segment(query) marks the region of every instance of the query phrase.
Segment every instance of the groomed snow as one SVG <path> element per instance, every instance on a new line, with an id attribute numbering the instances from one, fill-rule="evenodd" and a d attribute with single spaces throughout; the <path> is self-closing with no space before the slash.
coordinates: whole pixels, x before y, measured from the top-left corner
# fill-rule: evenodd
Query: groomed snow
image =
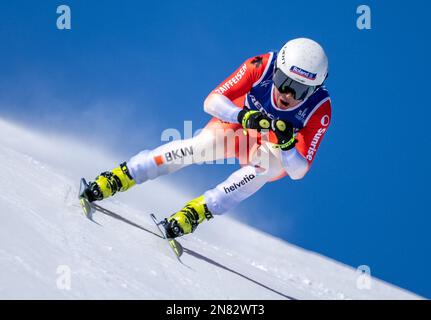
<path id="1" fill-rule="evenodd" d="M 95 218 L 97 225 L 83 218 L 76 196 L 80 176 L 94 178 L 100 171 L 112 168 L 123 160 L 93 146 L 64 137 L 55 137 L 29 130 L 0 119 L 0 299 L 7 299 L 275 299 L 417 299 L 421 297 L 373 278 L 370 289 L 359 289 L 357 285 L 358 277 L 356 270 L 320 255 L 304 250 L 224 216 L 202 224 L 196 232 L 180 240 L 185 248 L 182 265 L 177 262 L 163 240 L 153 234 L 157 232 L 148 215 L 152 211 L 162 217 L 174 212 L 193 196 L 168 184 L 169 179 L 148 182 L 101 204 L 124 219 L 120 220 L 97 212 Z"/>

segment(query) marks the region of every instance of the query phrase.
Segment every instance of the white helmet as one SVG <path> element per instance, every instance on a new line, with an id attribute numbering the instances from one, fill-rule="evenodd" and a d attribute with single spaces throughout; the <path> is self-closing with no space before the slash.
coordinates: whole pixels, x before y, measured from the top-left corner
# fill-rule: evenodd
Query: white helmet
<path id="1" fill-rule="evenodd" d="M 315 89 L 323 83 L 327 76 L 328 72 L 328 59 L 322 47 L 316 42 L 310 39 L 304 38 L 298 38 L 287 42 L 281 49 L 278 54 L 273 77 L 274 84 L 279 88 L 289 89 L 296 91 L 296 98 L 304 99 L 313 93 Z"/>

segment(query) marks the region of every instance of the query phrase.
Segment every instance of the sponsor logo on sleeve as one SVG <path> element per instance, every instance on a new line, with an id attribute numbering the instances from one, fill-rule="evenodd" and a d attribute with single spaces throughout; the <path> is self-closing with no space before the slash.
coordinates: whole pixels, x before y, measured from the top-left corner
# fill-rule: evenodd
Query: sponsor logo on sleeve
<path id="1" fill-rule="evenodd" d="M 239 70 L 232 78 L 227 81 L 221 86 L 214 91 L 217 93 L 222 94 L 226 92 L 241 80 L 243 76 L 244 76 L 247 69 L 247 65 L 245 63 Z"/>
<path id="2" fill-rule="evenodd" d="M 315 135 L 307 152 L 306 160 L 312 161 L 315 154 L 317 150 L 317 147 L 322 136 L 326 131 L 328 129 L 324 128 L 320 128 Z"/>

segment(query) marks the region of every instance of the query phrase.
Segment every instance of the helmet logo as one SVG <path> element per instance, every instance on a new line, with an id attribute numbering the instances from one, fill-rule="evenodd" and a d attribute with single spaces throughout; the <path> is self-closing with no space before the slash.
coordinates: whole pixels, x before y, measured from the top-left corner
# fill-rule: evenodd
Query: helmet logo
<path id="1" fill-rule="evenodd" d="M 285 50 L 283 47 L 281 54 L 281 62 L 284 66 L 285 62 Z"/>
<path id="2" fill-rule="evenodd" d="M 290 71 L 298 75 L 310 80 L 315 80 L 317 76 L 317 74 L 313 73 L 310 72 L 300 68 L 296 66 L 292 66 L 290 69 Z"/>
<path id="3" fill-rule="evenodd" d="M 261 56 L 257 56 L 251 61 L 251 65 L 252 64 L 257 68 L 258 68 L 262 65 L 263 61 L 263 58 Z"/>

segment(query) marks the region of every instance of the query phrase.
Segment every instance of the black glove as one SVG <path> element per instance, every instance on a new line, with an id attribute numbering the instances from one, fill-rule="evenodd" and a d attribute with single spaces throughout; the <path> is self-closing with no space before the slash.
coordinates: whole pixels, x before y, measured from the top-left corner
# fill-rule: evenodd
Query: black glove
<path id="1" fill-rule="evenodd" d="M 282 120 L 272 120 L 271 124 L 271 128 L 274 132 L 278 140 L 278 144 L 275 145 L 276 148 L 279 148 L 284 151 L 289 150 L 295 147 L 295 144 L 298 142 L 295 137 L 294 133 L 294 129 L 293 125 L 289 122 L 286 122 Z"/>
<path id="2" fill-rule="evenodd" d="M 271 124 L 271 120 L 261 112 L 260 111 L 252 110 L 247 109 L 249 108 L 244 107 L 239 113 L 237 118 L 239 123 L 241 124 L 244 130 L 245 135 L 247 131 L 247 129 L 254 129 L 260 132 L 262 130 L 266 129 L 270 129 Z"/>

